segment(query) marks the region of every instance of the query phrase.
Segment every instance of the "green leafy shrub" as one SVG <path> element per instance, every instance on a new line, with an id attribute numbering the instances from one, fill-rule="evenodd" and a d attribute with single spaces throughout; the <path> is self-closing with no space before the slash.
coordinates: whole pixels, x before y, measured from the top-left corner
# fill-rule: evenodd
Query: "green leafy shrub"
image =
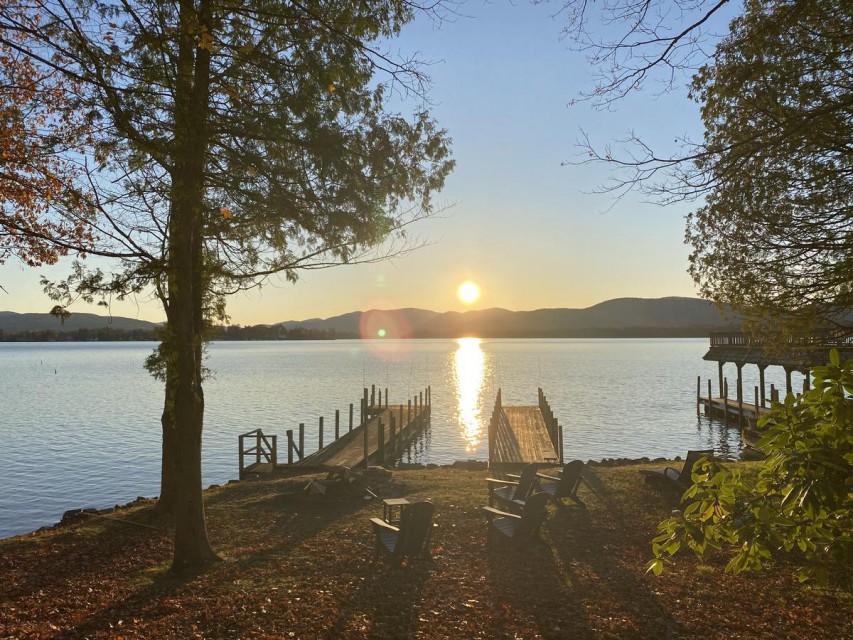
<path id="1" fill-rule="evenodd" d="M 726 571 L 760 570 L 784 552 L 797 563 L 799 579 L 825 583 L 832 567 L 849 565 L 853 557 L 853 401 L 853 361 L 840 362 L 837 352 L 833 351 L 830 364 L 812 369 L 813 387 L 801 395 L 788 395 L 782 403 L 774 403 L 771 411 L 758 421 L 763 435 L 757 445 L 767 456 L 755 477 L 749 478 L 739 470 L 708 459 L 699 460 L 692 473 L 694 484 L 683 496 L 684 508 L 662 522 L 652 545 L 654 557 L 647 566 L 649 571 L 660 575 L 666 561 L 683 548 L 689 548 L 701 557 L 711 550 L 718 550 L 731 555 Z"/>

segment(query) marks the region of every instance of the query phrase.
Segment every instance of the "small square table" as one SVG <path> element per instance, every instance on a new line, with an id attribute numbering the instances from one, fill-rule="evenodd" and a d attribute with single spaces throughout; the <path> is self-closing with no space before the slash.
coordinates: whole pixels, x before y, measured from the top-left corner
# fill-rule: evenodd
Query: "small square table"
<path id="1" fill-rule="evenodd" d="M 383 500 L 383 520 L 391 524 L 399 524 L 402 517 L 403 510 L 410 504 L 408 500 L 404 498 L 388 498 Z M 394 514 L 396 508 L 398 511 L 396 520 Z"/>

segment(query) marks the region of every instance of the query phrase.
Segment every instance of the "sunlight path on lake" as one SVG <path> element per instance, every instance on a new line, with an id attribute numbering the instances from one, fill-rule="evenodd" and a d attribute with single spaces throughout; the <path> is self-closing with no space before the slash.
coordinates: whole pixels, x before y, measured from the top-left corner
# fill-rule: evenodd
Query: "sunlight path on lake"
<path id="1" fill-rule="evenodd" d="M 481 340 L 477 338 L 461 338 L 457 340 L 458 348 L 454 356 L 454 369 L 461 434 L 467 444 L 465 453 L 470 454 L 475 452 L 483 438 L 483 427 L 481 419 L 480 398 L 486 371 L 485 355 L 481 347 Z"/>

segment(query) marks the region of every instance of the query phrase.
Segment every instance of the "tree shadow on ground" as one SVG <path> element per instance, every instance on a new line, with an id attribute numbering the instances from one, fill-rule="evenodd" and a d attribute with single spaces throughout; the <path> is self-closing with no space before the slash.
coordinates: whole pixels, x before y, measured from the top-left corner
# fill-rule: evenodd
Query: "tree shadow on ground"
<path id="1" fill-rule="evenodd" d="M 389 638 L 413 638 L 418 630 L 421 615 L 420 610 L 423 589 L 435 567 L 433 561 L 426 559 L 414 559 L 405 561 L 402 565 L 375 558 L 373 562 L 365 564 L 358 576 L 362 580 L 359 588 L 342 603 L 328 631 L 328 637 L 333 638 L 353 633 L 367 633 L 370 637 Z"/>
<path id="2" fill-rule="evenodd" d="M 625 502 L 616 500 L 609 489 L 591 468 L 584 472 L 586 481 L 593 494 L 588 512 L 581 517 L 575 512 L 558 510 L 549 526 L 550 542 L 561 566 L 565 567 L 575 588 L 576 598 L 595 605 L 590 609 L 591 623 L 598 634 L 613 634 L 617 637 L 678 637 L 679 623 L 661 604 L 652 584 L 653 578 L 645 576 L 643 559 L 651 556 L 650 546 L 657 522 L 666 511 L 666 505 L 674 498 L 676 505 L 680 495 L 660 495 L 661 509 L 653 514 L 624 508 Z M 637 476 L 635 492 L 652 491 Z M 645 499 L 636 502 L 647 503 Z"/>
<path id="3" fill-rule="evenodd" d="M 525 637 L 534 628 L 544 638 L 595 638 L 589 623 L 583 602 L 578 596 L 576 586 L 566 579 L 565 568 L 559 565 L 551 548 L 543 539 L 537 536 L 517 541 L 507 539 L 499 534 L 491 534 L 487 544 L 489 581 L 494 598 L 491 635 L 497 638 Z"/>

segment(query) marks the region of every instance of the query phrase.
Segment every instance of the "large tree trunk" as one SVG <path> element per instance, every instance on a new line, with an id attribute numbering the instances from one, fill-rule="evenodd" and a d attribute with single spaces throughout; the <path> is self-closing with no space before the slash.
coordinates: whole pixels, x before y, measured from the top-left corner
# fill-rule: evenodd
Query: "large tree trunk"
<path id="1" fill-rule="evenodd" d="M 168 473 L 174 473 L 175 540 L 172 570 L 177 571 L 205 566 L 217 558 L 208 540 L 204 512 L 201 469 L 201 453 L 204 401 L 202 389 L 202 362 L 204 279 L 203 230 L 204 202 L 204 167 L 207 141 L 206 128 L 209 88 L 210 51 L 198 45 L 197 34 L 204 30 L 210 33 L 210 4 L 203 0 L 196 11 L 192 1 L 184 0 L 181 4 L 178 74 L 175 87 L 175 130 L 167 268 L 168 279 L 167 340 L 171 352 L 167 360 L 167 382 L 174 382 L 174 429 L 165 444 L 170 448 Z"/>
<path id="2" fill-rule="evenodd" d="M 176 448 L 175 435 L 177 426 L 174 415 L 174 372 L 167 366 L 166 371 L 164 409 L 161 417 L 162 435 L 161 478 L 161 486 L 159 498 L 156 505 L 156 511 L 165 516 L 173 516 L 176 510 L 178 478 L 175 452 Z"/>

